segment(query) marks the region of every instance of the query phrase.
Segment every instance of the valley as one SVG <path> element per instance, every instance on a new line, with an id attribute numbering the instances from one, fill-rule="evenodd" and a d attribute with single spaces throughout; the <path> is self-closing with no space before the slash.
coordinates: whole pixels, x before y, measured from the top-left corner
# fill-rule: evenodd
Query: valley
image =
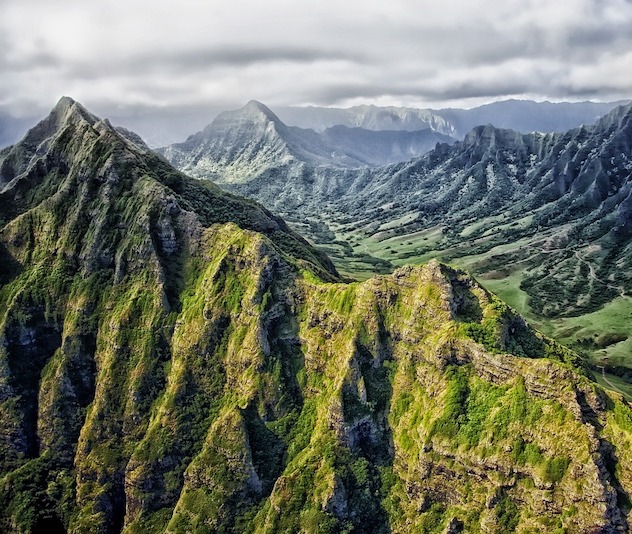
<path id="1" fill-rule="evenodd" d="M 632 379 L 632 374 L 625 370 L 632 368 L 632 332 L 630 325 L 632 314 L 632 299 L 626 294 L 612 299 L 597 310 L 577 315 L 548 317 L 538 313 L 529 306 L 530 295 L 520 287 L 528 272 L 536 265 L 541 255 L 561 252 L 561 250 L 546 250 L 542 248 L 543 240 L 551 236 L 544 233 L 532 239 L 527 238 L 507 245 L 498 245 L 483 253 L 472 252 L 480 245 L 480 241 L 460 243 L 441 249 L 442 231 L 439 227 L 407 234 L 392 235 L 382 226 L 376 235 L 367 235 L 361 232 L 347 230 L 341 225 L 332 225 L 338 243 L 345 243 L 349 246 L 323 244 L 317 245 L 331 257 L 341 273 L 351 278 L 364 279 L 373 275 L 377 267 L 388 271 L 401 265 L 423 263 L 435 258 L 471 272 L 483 286 L 497 295 L 541 331 L 583 355 L 592 363 L 595 379 L 600 379 L 604 368 L 617 372 L 620 376 L 608 373 L 609 379 L 616 382 L 616 386 L 611 383 L 604 384 L 632 400 L 632 384 L 621 379 L 621 375 Z M 620 294 L 625 289 L 594 277 L 594 267 L 583 259 L 582 253 L 575 251 L 575 258 L 589 268 L 589 275 L 593 282 L 587 280 L 579 265 L 575 265 L 579 282 L 595 283 L 595 292 L 602 286 Z M 460 237 L 467 237 L 469 229 L 479 227 L 482 222 L 465 230 Z M 512 258 L 510 266 L 503 259 L 505 255 Z M 379 264 L 375 259 L 381 259 L 390 264 Z"/>
<path id="2" fill-rule="evenodd" d="M 575 278 L 567 278 L 567 285 L 589 284 L 589 291 L 609 293 L 612 299 L 598 309 L 568 316 L 563 313 L 548 317 L 530 308 L 530 294 L 521 288 L 523 281 L 547 255 L 569 255 L 567 248 L 553 249 L 545 248 L 556 236 L 558 229 L 540 232 L 533 236 L 527 236 L 513 242 L 494 245 L 493 232 L 474 240 L 467 240 L 472 232 L 490 223 L 494 232 L 513 226 L 527 225 L 534 215 L 530 215 L 508 224 L 497 218 L 490 218 L 470 225 L 449 245 L 441 227 L 407 233 L 394 223 L 381 224 L 373 235 L 365 229 L 350 230 L 343 225 L 332 225 L 337 242 L 349 245 L 323 244 L 319 245 L 335 262 L 341 273 L 353 278 L 369 277 L 376 268 L 375 260 L 361 261 L 366 255 L 388 261 L 392 268 L 407 264 L 423 263 L 436 258 L 471 272 L 488 289 L 497 294 L 540 330 L 587 356 L 597 365 L 629 367 L 632 363 L 632 342 L 629 323 L 632 312 L 632 299 L 626 294 L 624 289 L 598 277 L 592 264 L 584 258 L 590 254 L 592 248 L 570 250 L 574 257 L 566 258 L 568 264 L 559 268 L 562 275 L 572 267 Z M 490 248 L 484 252 L 480 252 L 481 247 Z M 600 338 L 600 342 L 586 341 Z M 616 341 L 604 344 L 607 339 Z"/>
<path id="3" fill-rule="evenodd" d="M 623 104 L 594 123 L 561 133 L 524 133 L 487 126 L 476 127 L 455 144 L 439 143 L 434 150 L 409 161 L 382 166 L 340 168 L 296 154 L 289 159 L 268 158 L 264 167 L 237 168 L 228 160 L 211 176 L 199 171 L 197 177 L 210 177 L 229 190 L 258 200 L 284 217 L 290 225 L 331 257 L 340 272 L 352 279 L 365 279 L 377 273 L 387 273 L 404 264 L 421 264 L 436 258 L 467 270 L 546 333 L 584 355 L 596 371 L 600 365 L 624 378 L 632 364 L 632 332 L 628 324 L 632 305 L 627 293 L 632 290 L 632 255 L 629 230 L 632 158 L 631 107 Z M 237 113 L 223 127 L 231 139 L 250 137 Z M 276 147 L 286 145 L 283 123 L 270 111 L 260 124 L 274 125 Z M 213 160 L 213 150 L 200 153 Z"/>

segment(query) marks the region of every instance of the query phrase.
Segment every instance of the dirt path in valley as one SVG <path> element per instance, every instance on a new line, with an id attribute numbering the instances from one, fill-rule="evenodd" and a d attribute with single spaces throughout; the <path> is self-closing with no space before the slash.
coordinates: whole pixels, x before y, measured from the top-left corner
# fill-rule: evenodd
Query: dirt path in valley
<path id="1" fill-rule="evenodd" d="M 578 260 L 588 266 L 589 270 L 590 277 L 594 280 L 602 284 L 611 289 L 618 291 L 621 297 L 626 298 L 630 298 L 626 293 L 624 288 L 621 286 L 614 285 L 605 280 L 598 277 L 595 272 L 594 268 L 591 263 L 584 259 L 580 254 L 578 250 L 576 250 L 575 255 Z"/>
<path id="2" fill-rule="evenodd" d="M 599 366 L 597 367 L 601 369 L 602 378 L 610 387 L 613 390 L 621 394 L 625 397 L 627 397 L 626 393 L 624 392 L 620 389 L 607 378 L 605 372 L 605 367 L 603 366 Z"/>

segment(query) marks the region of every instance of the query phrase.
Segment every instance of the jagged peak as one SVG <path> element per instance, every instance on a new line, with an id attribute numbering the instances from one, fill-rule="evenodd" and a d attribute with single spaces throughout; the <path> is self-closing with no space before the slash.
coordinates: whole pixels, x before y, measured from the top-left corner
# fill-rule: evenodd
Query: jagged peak
<path id="1" fill-rule="evenodd" d="M 68 96 L 62 96 L 54 107 L 52 111 L 63 112 L 69 109 L 76 104 L 79 104 L 74 99 Z"/>
<path id="2" fill-rule="evenodd" d="M 67 132 L 79 142 L 72 146 L 84 146 L 83 136 L 88 130 L 99 136 L 107 136 L 111 139 L 107 142 L 123 144 L 128 148 L 138 152 L 146 153 L 150 151 L 142 139 L 132 132 L 122 129 L 115 128 L 108 119 L 102 119 L 91 113 L 78 102 L 67 96 L 63 96 L 57 103 L 46 117 L 28 131 L 23 139 L 12 147 L 8 147 L 11 163 L 0 166 L 0 184 L 7 184 L 24 173 L 41 159 L 56 143 L 60 138 L 63 145 L 68 145 L 68 138 L 62 133 Z M 86 149 L 90 148 L 85 144 Z"/>
<path id="3" fill-rule="evenodd" d="M 269 115 L 276 116 L 269 108 L 262 103 L 256 100 L 249 100 L 246 104 L 241 110 L 256 111 Z"/>
<path id="4" fill-rule="evenodd" d="M 150 150 L 142 138 L 134 132 L 121 127 L 114 126 L 108 118 L 100 118 L 89 111 L 80 103 L 68 96 L 62 96 L 48 115 L 27 133 L 24 140 L 31 145 L 38 146 L 45 141 L 52 138 L 67 125 L 86 123 L 100 134 L 108 132 L 116 134 L 123 140 L 134 145 L 144 151 Z"/>
<path id="5" fill-rule="evenodd" d="M 488 144 L 495 144 L 499 142 L 504 142 L 508 141 L 515 142 L 522 138 L 523 134 L 520 133 L 514 130 L 497 128 L 491 124 L 487 124 L 476 127 L 466 134 L 463 143 L 464 147 L 470 147 L 475 145 Z"/>
<path id="6" fill-rule="evenodd" d="M 48 139 L 52 137 L 65 126 L 70 123 L 78 124 L 84 120 L 93 127 L 100 119 L 92 114 L 78 102 L 67 96 L 63 96 L 57 103 L 51 111 L 49 115 L 28 131 L 24 139 L 28 143 L 36 146 Z"/>
<path id="7" fill-rule="evenodd" d="M 51 112 L 50 116 L 54 115 L 54 116 L 59 118 L 61 123 L 71 120 L 85 120 L 92 124 L 97 123 L 100 119 L 91 113 L 81 104 L 70 97 L 66 96 L 62 96 Z"/>

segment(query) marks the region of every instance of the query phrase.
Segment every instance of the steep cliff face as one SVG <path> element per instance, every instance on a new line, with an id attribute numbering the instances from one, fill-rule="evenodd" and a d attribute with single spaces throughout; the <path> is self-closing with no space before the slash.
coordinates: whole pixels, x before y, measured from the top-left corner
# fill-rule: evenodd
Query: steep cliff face
<path id="1" fill-rule="evenodd" d="M 0 255 L 3 267 L 0 282 L 0 528 L 7 531 L 134 532 L 285 532 L 535 531 L 604 532 L 625 530 L 632 479 L 632 410 L 620 399 L 609 396 L 585 377 L 575 355 L 533 331 L 523 320 L 467 276 L 435 262 L 359 283 L 342 284 L 328 261 L 260 207 L 181 176 L 128 135 L 123 135 L 70 100 L 63 100 L 50 117 L 5 156 L 2 168 Z"/>

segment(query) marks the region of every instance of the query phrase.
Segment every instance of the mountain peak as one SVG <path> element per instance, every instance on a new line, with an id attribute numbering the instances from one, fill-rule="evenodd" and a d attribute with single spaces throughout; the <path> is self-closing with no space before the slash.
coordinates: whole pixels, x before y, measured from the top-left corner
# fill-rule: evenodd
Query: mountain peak
<path id="1" fill-rule="evenodd" d="M 86 108 L 72 98 L 67 96 L 62 96 L 58 102 L 52 110 L 49 117 L 54 116 L 60 120 L 58 121 L 62 123 L 70 119 L 82 119 L 87 121 L 91 124 L 96 123 L 99 119 L 99 118 L 90 113 Z"/>
<path id="2" fill-rule="evenodd" d="M 214 120 L 209 127 L 220 128 L 232 127 L 236 125 L 245 123 L 250 124 L 264 124 L 273 123 L 279 127 L 285 126 L 280 119 L 265 105 L 255 100 L 250 100 L 247 104 L 240 109 L 222 112 Z"/>
<path id="3" fill-rule="evenodd" d="M 604 128 L 611 127 L 615 127 L 620 128 L 625 120 L 628 125 L 629 123 L 628 117 L 632 116 L 632 102 L 618 106 L 615 108 L 601 118 L 597 124 Z"/>
<path id="4" fill-rule="evenodd" d="M 61 112 L 70 109 L 73 105 L 78 104 L 74 99 L 68 96 L 62 96 L 54 107 L 53 111 L 57 110 Z"/>
<path id="5" fill-rule="evenodd" d="M 47 117 L 40 121 L 37 125 L 27 132 L 24 140 L 33 146 L 37 146 L 44 141 L 50 138 L 57 132 L 70 122 L 77 123 L 84 121 L 91 125 L 93 125 L 100 120 L 92 114 L 79 103 L 67 96 L 63 96 L 58 102 Z"/>
<path id="6" fill-rule="evenodd" d="M 463 141 L 465 147 L 479 146 L 486 147 L 490 147 L 497 144 L 506 145 L 521 144 L 523 135 L 519 132 L 510 129 L 498 128 L 491 124 L 477 126 L 467 133 Z"/>
<path id="7" fill-rule="evenodd" d="M 241 109 L 245 110 L 249 110 L 251 109 L 260 111 L 264 113 L 272 113 L 270 109 L 262 103 L 258 101 L 253 99 L 253 100 L 248 101 L 244 107 Z"/>
<path id="8" fill-rule="evenodd" d="M 474 127 L 471 131 L 467 133 L 465 137 L 463 142 L 465 146 L 470 146 L 481 143 L 483 140 L 488 142 L 496 138 L 497 130 L 492 124 L 487 124 Z"/>
<path id="9" fill-rule="evenodd" d="M 281 121 L 274 112 L 262 103 L 255 100 L 250 100 L 245 106 L 236 111 L 229 112 L 233 118 L 238 117 L 241 119 L 253 120 L 257 122 L 263 121 L 268 122 L 273 122 L 277 124 L 282 124 Z"/>

